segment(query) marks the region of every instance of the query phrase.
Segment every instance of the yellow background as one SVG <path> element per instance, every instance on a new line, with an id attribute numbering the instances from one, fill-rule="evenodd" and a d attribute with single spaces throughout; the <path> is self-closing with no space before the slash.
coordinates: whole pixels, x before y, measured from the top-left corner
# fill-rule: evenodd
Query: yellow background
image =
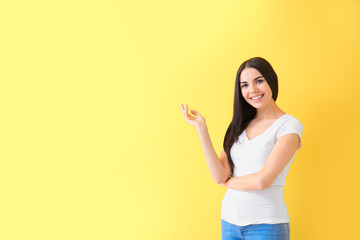
<path id="1" fill-rule="evenodd" d="M 0 6 L 0 107 L 1 113 L 0 122 L 0 239 L 170 239 L 174 240 L 207 239 L 220 239 L 220 221 L 221 201 L 226 189 L 214 183 L 208 170 L 197 133 L 183 118 L 180 103 L 187 104 L 205 117 L 215 150 L 220 154 L 226 129 L 231 120 L 235 75 L 241 63 L 251 57 L 261 56 L 271 63 L 279 77 L 278 107 L 297 118 L 304 124 L 302 149 L 298 151 L 290 170 L 284 192 L 291 220 L 291 240 L 353 239 L 357 232 L 359 209 L 359 115 L 360 2 L 356 0 L 332 1 L 164 1 L 1 1 Z"/>

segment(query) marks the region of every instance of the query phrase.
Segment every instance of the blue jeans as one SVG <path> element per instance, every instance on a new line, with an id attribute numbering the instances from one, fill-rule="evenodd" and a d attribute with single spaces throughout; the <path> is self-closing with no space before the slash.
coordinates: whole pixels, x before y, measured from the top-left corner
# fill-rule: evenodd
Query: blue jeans
<path id="1" fill-rule="evenodd" d="M 238 226 L 230 223 L 222 219 L 221 220 L 221 234 L 222 240 L 290 240 L 290 232 L 289 223 L 269 224 L 255 224 L 244 226 Z"/>

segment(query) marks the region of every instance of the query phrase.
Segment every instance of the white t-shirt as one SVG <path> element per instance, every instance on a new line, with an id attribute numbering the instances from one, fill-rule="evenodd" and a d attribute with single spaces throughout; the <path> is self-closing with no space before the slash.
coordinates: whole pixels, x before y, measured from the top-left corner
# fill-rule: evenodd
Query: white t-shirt
<path id="1" fill-rule="evenodd" d="M 294 161 L 295 153 L 288 164 L 278 176 L 269 188 L 263 190 L 243 191 L 228 188 L 222 201 L 221 219 L 236 225 L 243 226 L 254 224 L 266 223 L 270 224 L 283 223 L 291 222 L 290 221 L 287 209 L 283 196 L 283 188 L 285 184 L 285 178 L 289 170 L 290 164 Z M 294 133 L 298 134 L 300 138 L 300 143 L 299 148 L 301 148 L 301 137 L 303 129 L 302 123 L 294 117 L 288 114 L 284 114 L 279 118 L 268 128 L 261 134 L 249 140 L 244 129 L 239 137 L 238 141 L 234 143 L 230 151 L 231 157 L 234 163 L 234 170 L 233 177 L 238 177 L 257 172 L 262 168 L 268 156 L 272 150 L 277 140 L 285 134 Z"/>

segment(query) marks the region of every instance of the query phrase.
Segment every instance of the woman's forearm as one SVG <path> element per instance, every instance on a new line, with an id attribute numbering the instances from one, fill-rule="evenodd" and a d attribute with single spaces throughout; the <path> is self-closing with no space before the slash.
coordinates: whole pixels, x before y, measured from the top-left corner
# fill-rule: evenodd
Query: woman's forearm
<path id="1" fill-rule="evenodd" d="M 210 171 L 210 173 L 214 181 L 218 184 L 219 184 L 225 181 L 229 176 L 229 174 L 227 174 L 225 169 L 216 153 L 214 149 L 209 135 L 208 130 L 206 125 L 202 125 L 196 128 L 198 132 L 202 146 L 207 164 Z"/>
<path id="2" fill-rule="evenodd" d="M 256 190 L 261 190 L 266 188 L 262 180 L 259 172 L 251 174 L 239 177 L 232 177 L 228 179 L 225 183 L 219 185 L 229 188 L 237 190 L 247 191 Z"/>

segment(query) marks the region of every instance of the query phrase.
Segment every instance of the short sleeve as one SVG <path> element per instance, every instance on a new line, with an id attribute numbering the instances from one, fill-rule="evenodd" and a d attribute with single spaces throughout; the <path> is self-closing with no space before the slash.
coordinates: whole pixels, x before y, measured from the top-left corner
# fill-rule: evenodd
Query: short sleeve
<path id="1" fill-rule="evenodd" d="M 303 128 L 303 124 L 297 119 L 292 119 L 282 124 L 278 130 L 276 139 L 278 139 L 283 136 L 290 133 L 297 133 L 300 139 L 300 146 L 297 148 L 300 149 L 302 145 L 301 137 L 302 137 Z"/>

